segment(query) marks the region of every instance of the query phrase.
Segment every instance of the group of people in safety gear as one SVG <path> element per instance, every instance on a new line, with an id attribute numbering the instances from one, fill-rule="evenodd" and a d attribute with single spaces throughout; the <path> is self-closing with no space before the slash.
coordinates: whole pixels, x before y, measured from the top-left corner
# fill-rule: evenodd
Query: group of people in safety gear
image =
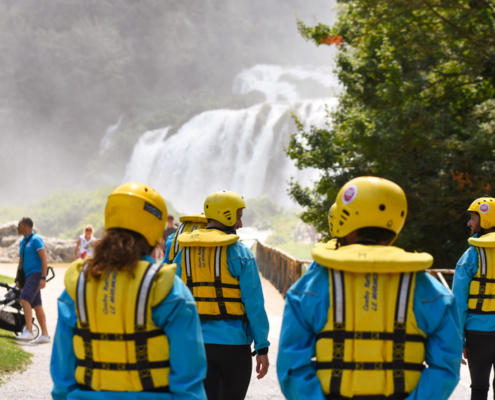
<path id="1" fill-rule="evenodd" d="M 205 198 L 204 214 L 183 216 L 178 231 L 168 238 L 164 263 L 155 263 L 151 255 L 163 236 L 168 209 L 161 196 L 147 184 L 129 183 L 120 186 L 109 196 L 105 211 L 105 236 L 96 244 L 93 257 L 75 261 L 66 272 L 65 289 L 58 301 L 59 315 L 51 362 L 54 399 L 244 399 L 251 379 L 252 356 L 256 356 L 258 380 L 268 372 L 269 327 L 256 259 L 235 233 L 241 226 L 245 200 L 235 192 L 216 192 Z M 391 245 L 403 227 L 407 216 L 407 199 L 400 186 L 383 178 L 359 177 L 342 186 L 328 216 L 332 241 L 315 245 L 312 254 L 314 261 L 303 276 L 287 292 L 277 362 L 277 372 L 282 392 L 287 399 L 447 400 L 457 384 L 464 345 L 472 377 L 472 400 L 487 399 L 490 370 L 495 361 L 495 198 L 479 198 L 469 208 L 471 230 L 470 247 L 459 261 L 454 278 L 453 294 L 426 271 L 434 262 L 428 253 L 410 253 Z"/>

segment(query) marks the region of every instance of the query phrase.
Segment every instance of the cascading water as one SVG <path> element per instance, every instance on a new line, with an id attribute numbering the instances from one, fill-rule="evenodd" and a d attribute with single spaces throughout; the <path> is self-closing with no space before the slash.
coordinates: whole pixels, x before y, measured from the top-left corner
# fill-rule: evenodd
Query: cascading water
<path id="1" fill-rule="evenodd" d="M 280 204 L 288 206 L 293 204 L 287 194 L 287 182 L 292 176 L 304 185 L 317 176 L 317 171 L 308 169 L 300 172 L 286 155 L 284 149 L 295 129 L 290 113 L 295 113 L 306 127 L 313 126 L 323 128 L 327 122 L 326 109 L 336 105 L 335 93 L 338 89 L 337 79 L 330 69 L 302 67 L 285 68 L 277 66 L 258 65 L 240 73 L 234 80 L 234 93 L 244 94 L 256 90 L 266 95 L 266 102 L 241 110 L 218 110 L 203 112 L 186 123 L 173 135 L 167 137 L 169 127 L 144 133 L 136 145 L 126 169 L 124 181 L 136 181 L 149 184 L 155 188 L 180 211 L 186 213 L 202 212 L 204 199 L 209 193 L 219 190 L 233 190 L 250 199 L 266 193 Z"/>

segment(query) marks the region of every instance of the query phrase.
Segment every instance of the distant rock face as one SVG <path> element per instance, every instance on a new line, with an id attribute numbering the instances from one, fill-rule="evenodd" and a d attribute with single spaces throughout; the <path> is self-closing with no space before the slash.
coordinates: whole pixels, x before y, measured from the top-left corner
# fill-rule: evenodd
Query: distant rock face
<path id="1" fill-rule="evenodd" d="M 12 221 L 0 224 L 0 262 L 11 263 L 19 263 L 19 247 L 22 236 L 17 233 L 17 221 Z M 74 252 L 76 244 L 76 240 L 66 240 L 53 238 L 49 238 L 41 236 L 44 242 L 48 260 L 49 263 L 57 263 L 72 262 L 74 259 Z"/>

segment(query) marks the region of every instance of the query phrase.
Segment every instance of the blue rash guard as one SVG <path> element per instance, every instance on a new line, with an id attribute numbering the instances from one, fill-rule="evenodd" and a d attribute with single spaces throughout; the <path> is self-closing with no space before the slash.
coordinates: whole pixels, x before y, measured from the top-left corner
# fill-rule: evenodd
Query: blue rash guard
<path id="1" fill-rule="evenodd" d="M 251 344 L 254 340 L 256 352 L 263 349 L 260 353 L 265 355 L 270 344 L 268 340 L 269 326 L 268 318 L 264 306 L 264 299 L 258 270 L 255 257 L 248 247 L 239 241 L 227 246 L 227 256 L 229 272 L 240 281 L 241 297 L 249 321 L 249 325 L 238 320 L 208 321 L 202 321 L 201 325 L 203 333 L 204 342 L 209 344 L 242 345 Z M 181 264 L 182 258 L 182 249 L 173 261 L 177 264 L 177 276 L 181 278 L 182 272 Z"/>
<path id="2" fill-rule="evenodd" d="M 163 262 L 167 264 L 170 264 L 169 258 L 172 245 L 172 242 L 176 234 L 175 232 L 167 237 L 165 248 L 166 246 L 166 248 L 164 257 Z"/>
<path id="3" fill-rule="evenodd" d="M 148 400 L 207 400 L 203 385 L 203 381 L 206 376 L 207 365 L 199 318 L 194 300 L 190 292 L 180 279 L 176 277 L 171 291 L 161 303 L 152 308 L 152 319 L 157 326 L 163 328 L 168 338 L 170 345 L 170 358 L 171 368 L 169 376 L 170 393 L 135 392 L 91 391 L 80 391 L 75 375 L 77 361 L 74 351 L 73 342 L 74 330 L 77 326 L 75 303 L 65 289 L 58 301 L 58 321 L 54 341 L 50 368 L 54 384 L 52 395 L 54 400 L 70 399 L 93 400 L 133 400 L 137 399 Z M 142 259 L 154 263 L 153 258 L 145 255 Z"/>
<path id="4" fill-rule="evenodd" d="M 326 324 L 330 305 L 328 268 L 313 262 L 311 270 L 292 286 L 287 293 L 277 361 L 277 373 L 282 391 L 288 400 L 325 400 L 312 358 L 315 357 L 315 336 Z M 462 345 L 459 329 L 459 319 L 454 296 L 435 279 L 425 272 L 418 272 L 417 275 L 413 309 L 419 328 L 428 335 L 425 350 L 425 360 L 429 367 L 423 371 L 418 385 L 412 393 L 408 396 L 406 400 L 446 400 L 455 388 L 459 380 Z"/>
<path id="5" fill-rule="evenodd" d="M 453 284 L 453 292 L 455 296 L 460 317 L 461 334 L 464 338 L 465 331 L 480 331 L 484 332 L 491 331 L 495 331 L 495 314 L 474 314 L 468 313 L 468 299 L 471 281 L 477 274 L 479 267 L 479 258 L 477 248 L 469 243 L 469 247 L 461 257 L 456 266 Z M 473 236 L 477 237 L 478 235 Z"/>

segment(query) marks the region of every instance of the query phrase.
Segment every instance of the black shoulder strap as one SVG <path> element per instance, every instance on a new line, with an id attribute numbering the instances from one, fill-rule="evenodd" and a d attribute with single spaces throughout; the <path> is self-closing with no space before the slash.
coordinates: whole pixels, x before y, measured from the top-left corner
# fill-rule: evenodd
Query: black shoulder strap
<path id="1" fill-rule="evenodd" d="M 22 252 L 22 262 L 24 262 L 25 256 L 24 258 L 25 253 L 25 249 L 27 245 L 30 241 L 31 239 L 34 235 L 34 233 L 31 233 L 31 234 L 28 238 L 23 247 Z"/>

